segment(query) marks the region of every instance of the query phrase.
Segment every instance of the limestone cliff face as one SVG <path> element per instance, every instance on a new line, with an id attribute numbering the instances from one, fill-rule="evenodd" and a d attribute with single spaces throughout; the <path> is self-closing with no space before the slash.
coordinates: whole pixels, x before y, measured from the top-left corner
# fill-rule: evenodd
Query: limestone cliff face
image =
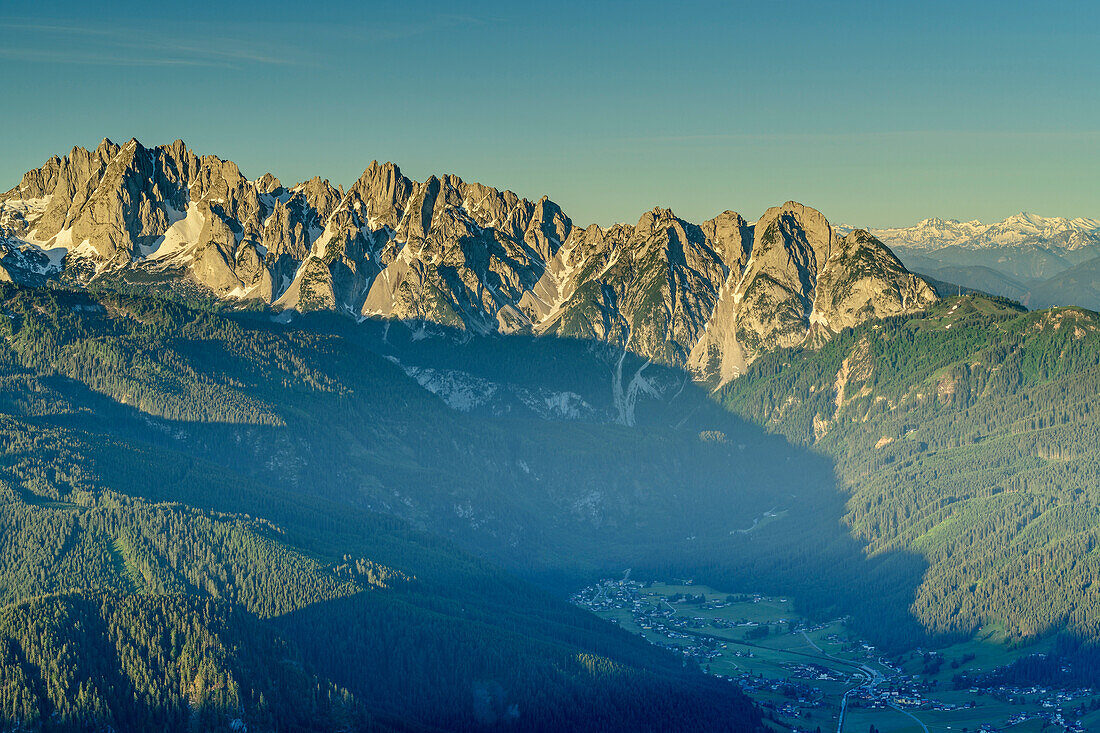
<path id="1" fill-rule="evenodd" d="M 919 311 L 936 299 L 928 283 L 908 272 L 884 245 L 860 230 L 840 239 L 820 212 L 792 201 L 768 210 L 756 224 L 750 256 L 743 270 L 727 280 L 704 337 L 695 345 L 688 364 L 700 377 L 722 383 L 739 376 L 758 355 L 778 348 L 819 343 L 844 328 L 872 319 Z"/>
<path id="2" fill-rule="evenodd" d="M 71 281 L 114 277 L 134 282 L 180 277 L 226 300 L 254 300 L 289 311 L 335 310 L 356 318 L 394 318 L 420 333 L 456 330 L 479 334 L 524 332 L 599 341 L 667 365 L 690 368 L 699 378 L 720 384 L 739 375 L 759 354 L 781 347 L 817 343 L 863 320 L 920 310 L 936 297 L 926 282 L 908 272 L 883 244 L 861 230 L 840 238 L 819 211 L 791 202 L 768 210 L 754 225 L 730 210 L 697 226 L 660 207 L 644 213 L 635 225 L 576 227 L 558 206 L 546 198 L 534 201 L 450 175 L 414 182 L 391 163 L 372 163 L 346 192 L 317 177 L 287 189 L 270 173 L 249 181 L 233 162 L 192 153 L 181 141 L 148 149 L 134 139 L 121 146 L 105 140 L 93 151 L 77 148 L 25 174 L 17 187 L 0 196 L 0 277 L 31 282 L 66 272 Z"/>
<path id="3" fill-rule="evenodd" d="M 397 251 L 373 284 L 361 311 L 364 315 L 394 318 L 422 327 L 435 324 L 482 333 L 530 329 L 532 323 L 516 305 L 526 292 L 533 288 L 572 225 L 557 206 L 544 199 L 537 203 L 519 198 L 515 194 L 465 182 L 451 175 L 441 179 L 432 177 L 415 188 L 406 213 L 392 236 Z"/>
<path id="4" fill-rule="evenodd" d="M 936 300 L 935 292 L 927 282 L 907 271 L 899 260 L 879 241 L 863 230 L 855 230 L 837 241 L 837 246 L 819 277 L 814 307 L 810 315 L 810 323 L 816 338 L 825 339 L 845 328 L 851 327 L 870 319 L 883 318 L 924 309 Z"/>
<path id="5" fill-rule="evenodd" d="M 723 289 L 722 299 L 703 339 L 697 344 L 691 356 L 690 365 L 698 374 L 724 382 L 739 375 L 756 356 L 770 350 L 800 344 L 808 333 L 819 274 L 836 246 L 836 238 L 827 220 L 818 211 L 793 202 L 788 202 L 782 206 L 769 209 L 755 225 L 750 255 L 742 271 L 728 281 Z"/>

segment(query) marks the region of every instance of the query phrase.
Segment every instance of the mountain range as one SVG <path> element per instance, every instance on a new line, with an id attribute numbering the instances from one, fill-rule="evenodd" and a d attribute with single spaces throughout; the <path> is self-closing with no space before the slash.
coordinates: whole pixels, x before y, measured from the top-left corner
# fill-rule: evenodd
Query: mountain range
<path id="1" fill-rule="evenodd" d="M 927 282 L 910 274 L 881 242 L 859 230 L 840 236 L 819 212 L 791 201 L 768 210 L 752 224 L 731 210 L 696 225 L 661 207 L 643 214 L 635 225 L 577 227 L 556 204 L 544 197 L 535 201 L 449 175 L 412 182 L 394 164 L 373 162 L 346 192 L 317 177 L 287 188 L 269 174 L 248 180 L 234 163 L 212 156 L 197 156 L 181 142 L 148 148 L 133 139 L 121 146 L 105 139 L 94 151 L 78 148 L 25 174 L 20 184 L 0 197 L 4 277 L 28 283 L 53 277 L 76 283 L 110 280 L 144 284 L 185 283 L 220 300 L 268 305 L 283 316 L 327 309 L 353 317 L 398 320 L 421 335 L 442 326 L 471 334 L 526 333 L 602 341 L 664 365 L 689 368 L 701 379 L 725 383 L 763 352 L 804 342 L 819 342 L 865 319 L 920 311 L 937 297 Z"/>
<path id="2" fill-rule="evenodd" d="M 926 219 L 911 227 L 868 230 L 893 250 L 909 268 L 938 280 L 1014 299 L 1033 309 L 1073 304 L 1100 311 L 1100 220 L 1087 218 L 1044 217 L 1021 212 L 996 223 L 984 224 L 977 220 L 964 222 L 934 218 Z M 840 226 L 840 232 L 851 228 Z"/>
<path id="3" fill-rule="evenodd" d="M 985 224 L 977 220 L 962 222 L 952 219 L 928 218 L 911 227 L 889 228 L 871 228 L 871 232 L 889 246 L 910 249 L 934 250 L 952 246 L 968 249 L 994 249 L 1010 247 L 1042 247 L 1070 252 L 1100 245 L 1100 220 L 1085 218 L 1044 217 L 1022 211 L 997 223 Z"/>

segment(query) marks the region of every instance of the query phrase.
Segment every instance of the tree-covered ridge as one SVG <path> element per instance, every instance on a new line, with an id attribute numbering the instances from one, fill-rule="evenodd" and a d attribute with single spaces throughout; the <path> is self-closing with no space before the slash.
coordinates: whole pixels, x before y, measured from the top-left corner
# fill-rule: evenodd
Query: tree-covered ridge
<path id="1" fill-rule="evenodd" d="M 232 606 L 194 596 L 163 596 L 81 591 L 62 595 L 49 595 L 0 608 L 0 718 L 5 730 L 242 730 L 242 724 L 261 731 L 285 728 L 322 731 L 383 729 L 348 692 L 306 673 L 301 656 L 272 630 Z"/>
<path id="2" fill-rule="evenodd" d="M 0 513 L 4 534 L 0 549 L 0 579 L 7 597 L 24 599 L 0 609 L 0 675 L 8 679 L 0 692 L 0 719 L 15 730 L 81 730 L 109 725 L 118 729 L 221 730 L 242 719 L 251 729 L 358 730 L 416 722 L 442 729 L 487 727 L 513 719 L 535 729 L 606 729 L 670 720 L 666 697 L 678 700 L 676 715 L 738 727 L 753 720 L 752 707 L 734 689 L 679 670 L 679 663 L 603 624 L 502 576 L 453 565 L 459 586 L 420 592 L 406 575 L 369 560 L 345 555 L 323 565 L 277 540 L 282 531 L 262 520 L 204 513 L 176 505 L 151 505 L 107 492 L 89 491 L 87 507 L 64 501 L 25 503 L 9 491 Z M 484 685 L 485 695 L 471 694 L 471 685 Z"/>
<path id="3" fill-rule="evenodd" d="M 308 604 L 333 599 L 397 581 L 408 582 L 407 576 L 363 558 L 325 565 L 281 540 L 281 529 L 265 521 L 238 516 L 210 514 L 174 504 L 152 504 L 106 491 L 83 495 L 84 505 L 69 501 L 26 503 L 13 497 L 0 507 L 0 517 L 7 529 L 0 544 L 0 600 L 9 602 L 32 596 L 83 587 L 125 590 L 157 595 L 191 593 L 232 601 L 260 618 L 282 615 Z"/>
<path id="4" fill-rule="evenodd" d="M 839 477 L 850 493 L 844 520 L 854 535 L 867 543 L 867 553 L 909 552 L 926 559 L 928 568 L 912 602 L 912 612 L 932 631 L 967 633 L 984 624 L 1002 624 L 1010 638 L 1021 639 L 1065 629 L 1095 640 L 1100 634 L 1100 496 L 1100 458 L 1094 450 L 1100 439 L 1100 316 L 1074 307 L 1026 314 L 1008 302 L 967 295 L 942 302 L 920 317 L 890 319 L 845 331 L 819 351 L 788 350 L 765 358 L 720 394 L 725 405 L 835 459 Z"/>
<path id="5" fill-rule="evenodd" d="M 157 301 L 106 294 L 94 299 L 63 291 L 46 291 L 30 301 L 17 292 L 4 300 L 4 318 L 0 318 L 0 334 L 11 347 L 4 355 L 6 376 L 21 368 L 42 375 L 54 373 L 85 383 L 94 390 L 148 413 L 172 419 L 277 424 L 282 420 L 246 392 L 264 377 L 263 368 L 280 355 L 264 351 L 255 341 L 235 338 L 233 322 Z M 200 371 L 171 347 L 177 339 L 186 339 L 199 346 L 194 357 L 213 356 L 202 352 L 202 344 L 253 346 L 248 354 L 240 354 L 256 364 L 256 383 L 250 385 Z M 299 374 L 304 379 L 317 379 L 319 375 Z"/>

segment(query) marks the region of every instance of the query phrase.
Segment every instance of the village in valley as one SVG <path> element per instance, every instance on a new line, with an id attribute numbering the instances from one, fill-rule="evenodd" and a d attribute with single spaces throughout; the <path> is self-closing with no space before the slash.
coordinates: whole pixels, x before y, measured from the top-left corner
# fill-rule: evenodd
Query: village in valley
<path id="1" fill-rule="evenodd" d="M 1011 654 L 991 638 L 994 632 L 939 650 L 913 650 L 901 655 L 886 655 L 851 632 L 846 618 L 814 623 L 798 614 L 793 599 L 752 593 L 726 593 L 682 579 L 666 583 L 631 579 L 628 570 L 622 579 L 605 579 L 574 594 L 572 602 L 683 657 L 685 664 L 698 664 L 703 671 L 738 685 L 763 707 L 769 726 L 778 731 L 864 731 L 929 733 L 933 731 L 1029 733 L 1035 731 L 1079 733 L 1100 729 L 1100 688 L 1056 689 L 1042 686 L 1020 687 L 974 683 L 983 674 L 1027 653 L 1043 654 L 1041 647 Z"/>

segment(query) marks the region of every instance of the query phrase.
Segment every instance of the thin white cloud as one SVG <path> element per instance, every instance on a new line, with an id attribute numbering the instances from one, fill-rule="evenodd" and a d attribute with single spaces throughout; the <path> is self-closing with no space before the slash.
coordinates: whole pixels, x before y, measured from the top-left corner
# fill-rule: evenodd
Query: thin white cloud
<path id="1" fill-rule="evenodd" d="M 1013 130 L 970 130 L 931 129 L 927 130 L 906 130 L 822 133 L 800 132 L 768 133 L 708 133 L 681 135 L 663 135 L 614 138 L 623 143 L 697 143 L 772 141 L 847 141 L 872 138 L 955 137 L 972 137 L 1007 139 L 1023 138 L 1036 139 L 1088 139 L 1100 137 L 1100 130 L 1033 130 L 1029 131 Z"/>
<path id="2" fill-rule="evenodd" d="M 87 26 L 78 26 L 25 22 L 0 22 L 0 29 L 18 32 L 22 35 L 63 36 L 83 39 L 80 49 L 68 51 L 58 50 L 48 44 L 28 45 L 24 42 L 0 47 L 0 57 L 20 60 L 67 64 L 87 64 L 129 66 L 149 65 L 160 66 L 213 66 L 235 68 L 242 64 L 278 65 L 311 65 L 289 55 L 254 49 L 242 44 L 238 39 L 224 38 L 212 38 L 201 44 L 172 42 L 159 37 L 154 40 L 139 40 L 144 34 L 138 30 Z"/>
<path id="3" fill-rule="evenodd" d="M 170 58 L 166 57 L 156 58 L 145 57 L 141 58 L 123 57 L 97 53 L 76 53 L 30 48 L 4 47 L 0 49 L 0 57 L 21 61 L 67 64 L 83 64 L 117 66 L 186 66 L 203 67 L 222 66 L 225 64 L 193 58 Z"/>
<path id="4" fill-rule="evenodd" d="M 141 29 L 51 23 L 25 18 L 0 20 L 0 30 L 12 31 L 24 37 L 6 43 L 7 49 L 0 53 L 5 58 L 68 64 L 85 63 L 109 65 L 180 65 L 238 67 L 245 64 L 318 67 L 322 65 L 291 46 L 275 48 L 243 42 L 241 38 L 203 36 L 202 43 L 171 41 L 159 36 L 148 41 L 140 40 L 145 34 Z M 304 22 L 298 27 L 307 28 L 326 38 L 363 43 L 403 41 L 414 37 L 483 26 L 498 21 L 494 18 L 448 13 L 421 16 L 410 22 L 384 22 L 368 25 L 344 25 Z M 67 37 L 72 45 L 80 38 L 85 47 L 70 53 L 41 48 L 44 44 L 28 44 L 26 37 L 32 34 L 58 38 Z"/>
<path id="5" fill-rule="evenodd" d="M 9 22 L 0 22 L 0 28 L 5 28 L 15 30 L 27 30 L 54 33 L 59 33 L 85 35 L 95 35 L 104 36 L 115 35 L 117 31 L 110 29 L 100 29 L 63 25 L 35 23 Z"/>
<path id="6" fill-rule="evenodd" d="M 362 41 L 373 42 L 399 41 L 443 31 L 450 31 L 464 27 L 468 28 L 479 27 L 495 22 L 494 18 L 454 14 L 426 15 L 414 22 L 404 23 L 383 23 L 367 26 L 325 26 L 324 30 L 326 34 Z"/>

